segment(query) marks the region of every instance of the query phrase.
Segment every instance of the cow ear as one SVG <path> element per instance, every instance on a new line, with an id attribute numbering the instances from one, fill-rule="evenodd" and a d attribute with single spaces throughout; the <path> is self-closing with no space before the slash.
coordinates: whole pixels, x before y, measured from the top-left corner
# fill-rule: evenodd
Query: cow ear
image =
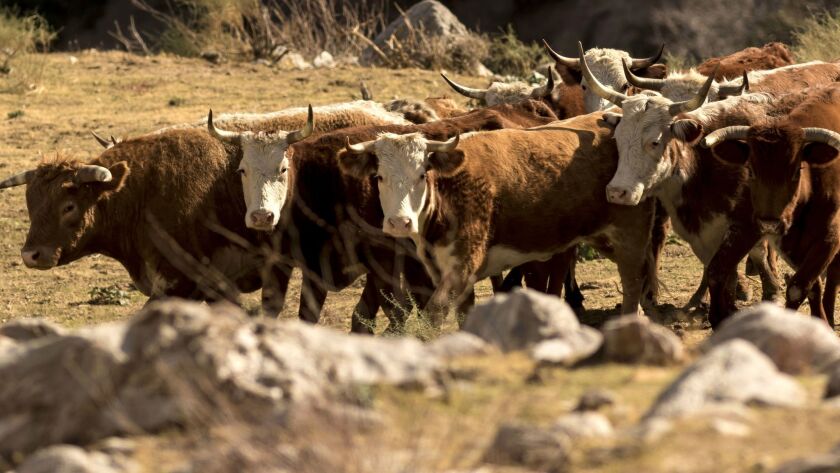
<path id="1" fill-rule="evenodd" d="M 671 123 L 671 131 L 674 137 L 689 144 L 694 145 L 699 141 L 703 133 L 703 129 L 702 124 L 692 119 L 679 119 Z"/>
<path id="2" fill-rule="evenodd" d="M 810 142 L 805 144 L 801 152 L 802 154 L 802 161 L 806 162 L 811 165 L 817 167 L 825 166 L 831 164 L 838 156 L 838 150 L 832 146 L 819 142 Z"/>
<path id="3" fill-rule="evenodd" d="M 667 75 L 667 67 L 665 64 L 661 64 L 657 63 L 650 66 L 637 72 L 636 71 L 636 75 L 642 77 L 658 79 L 665 79 Z"/>
<path id="4" fill-rule="evenodd" d="M 450 177 L 456 174 L 460 169 L 464 161 L 464 153 L 460 150 L 456 149 L 448 152 L 432 152 L 428 159 L 428 165 L 429 169 L 433 170 L 443 177 Z"/>
<path id="5" fill-rule="evenodd" d="M 749 156 L 749 145 L 743 141 L 737 140 L 726 140 L 721 142 L 712 148 L 712 153 L 717 159 L 726 164 L 738 166 L 742 166 L 746 164 Z"/>
<path id="6" fill-rule="evenodd" d="M 580 84 L 582 79 L 582 72 L 578 70 L 572 69 L 561 63 L 557 62 L 555 65 L 555 69 L 558 73 L 561 78 L 563 83 L 572 85 L 576 84 Z"/>
<path id="7" fill-rule="evenodd" d="M 609 126 L 614 127 L 618 125 L 622 118 L 622 114 L 613 112 L 605 112 L 603 115 L 603 119 Z"/>
<path id="8" fill-rule="evenodd" d="M 111 174 L 112 178 L 109 182 L 97 183 L 97 188 L 101 193 L 100 198 L 105 197 L 110 194 L 121 190 L 126 184 L 128 175 L 130 174 L 130 169 L 126 161 L 121 161 L 108 168 Z"/>
<path id="9" fill-rule="evenodd" d="M 350 152 L 346 150 L 341 150 L 338 155 L 339 167 L 342 172 L 348 175 L 361 179 L 365 178 L 377 172 L 378 167 L 378 159 L 375 154 L 370 152 L 356 153 Z"/>

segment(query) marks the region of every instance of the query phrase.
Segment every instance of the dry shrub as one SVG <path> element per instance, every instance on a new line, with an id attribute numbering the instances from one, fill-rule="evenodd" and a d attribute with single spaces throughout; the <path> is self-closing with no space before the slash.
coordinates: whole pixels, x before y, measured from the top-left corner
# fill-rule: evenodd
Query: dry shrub
<path id="1" fill-rule="evenodd" d="M 20 16 L 16 10 L 8 9 L 0 9 L 0 92 L 21 93 L 35 89 L 43 76 L 46 65 L 45 58 L 37 54 L 46 51 L 50 42 L 56 37 L 42 17 L 36 15 Z"/>
<path id="2" fill-rule="evenodd" d="M 522 77 L 527 77 L 538 67 L 541 62 L 545 62 L 547 57 L 542 47 L 533 42 L 529 43 L 522 42 L 517 36 L 511 25 L 508 25 L 507 29 L 502 31 L 499 35 L 491 37 L 489 41 L 489 51 L 488 56 L 483 63 L 493 72 L 500 75 Z"/>
<path id="3" fill-rule="evenodd" d="M 826 12 L 820 15 L 813 16 L 805 20 L 794 32 L 795 43 L 792 49 L 796 59 L 803 62 L 815 60 L 832 61 L 837 60 L 840 56 L 836 45 L 840 42 L 840 8 L 833 13 Z"/>

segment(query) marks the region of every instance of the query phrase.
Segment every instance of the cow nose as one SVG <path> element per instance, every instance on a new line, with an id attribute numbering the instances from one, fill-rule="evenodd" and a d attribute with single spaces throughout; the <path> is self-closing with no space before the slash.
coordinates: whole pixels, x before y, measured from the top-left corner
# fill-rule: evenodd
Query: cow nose
<path id="1" fill-rule="evenodd" d="M 39 260 L 41 256 L 41 252 L 38 250 L 22 250 L 21 255 L 25 265 L 28 267 L 33 267 L 39 265 Z"/>
<path id="2" fill-rule="evenodd" d="M 273 226 L 274 220 L 274 214 L 272 211 L 261 209 L 252 212 L 250 217 L 253 225 L 262 227 L 269 226 Z"/>
<path id="3" fill-rule="evenodd" d="M 626 201 L 628 194 L 627 189 L 616 187 L 608 186 L 606 190 L 607 196 L 607 200 L 612 203 L 621 203 Z"/>
<path id="4" fill-rule="evenodd" d="M 407 230 L 411 227 L 411 222 L 410 218 L 406 217 L 389 217 L 387 221 L 390 227 L 396 230 Z"/>

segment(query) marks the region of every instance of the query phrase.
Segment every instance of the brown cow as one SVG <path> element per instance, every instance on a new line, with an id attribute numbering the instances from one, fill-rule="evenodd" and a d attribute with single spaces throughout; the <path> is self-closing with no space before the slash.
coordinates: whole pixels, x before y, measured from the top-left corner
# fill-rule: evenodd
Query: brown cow
<path id="1" fill-rule="evenodd" d="M 794 64 L 794 58 L 786 45 L 777 42 L 766 43 L 762 48 L 750 47 L 723 57 L 708 59 L 695 68 L 698 72 L 706 76 L 714 74 L 715 80 L 734 79 L 742 76 L 744 72 L 773 69 Z"/>
<path id="2" fill-rule="evenodd" d="M 777 246 L 796 270 L 788 285 L 786 307 L 796 310 L 808 298 L 813 316 L 821 318 L 834 327 L 834 304 L 840 277 L 840 258 L 835 258 L 840 250 L 840 163 L 836 160 L 840 144 L 840 83 L 828 87 L 808 90 L 806 99 L 787 115 L 750 126 L 728 126 L 707 135 L 704 142 L 723 163 L 739 168 L 750 168 L 749 193 L 752 212 L 735 221 L 708 269 L 712 303 L 709 317 L 715 327 L 734 310 L 734 305 L 726 290 L 728 273 L 751 243 L 767 238 Z M 822 301 L 819 277 L 828 269 L 827 290 Z"/>
<path id="3" fill-rule="evenodd" d="M 614 206 L 607 203 L 603 189 L 615 170 L 617 155 L 610 127 L 595 113 L 527 130 L 505 130 L 470 134 L 444 142 L 418 133 L 404 135 L 380 134 L 376 140 L 351 145 L 338 157 L 342 171 L 359 179 L 375 175 L 384 219 L 380 221 L 383 231 L 394 236 L 413 238 L 417 252 L 437 286 L 427 309 L 434 322 L 439 323 L 448 311 L 450 292 L 463 310 L 473 296 L 472 285 L 475 281 L 527 261 L 548 259 L 554 254 L 565 252 L 583 240 L 617 262 L 623 286 L 622 311 L 637 313 L 645 280 L 649 276 L 649 249 L 654 203 L 635 207 Z"/>

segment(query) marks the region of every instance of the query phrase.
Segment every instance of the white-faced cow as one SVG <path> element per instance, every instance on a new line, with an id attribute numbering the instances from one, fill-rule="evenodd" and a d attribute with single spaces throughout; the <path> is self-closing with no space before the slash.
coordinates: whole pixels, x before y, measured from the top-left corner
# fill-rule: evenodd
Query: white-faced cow
<path id="1" fill-rule="evenodd" d="M 375 140 L 349 145 L 339 158 L 342 171 L 358 178 L 374 176 L 383 213 L 382 228 L 386 234 L 414 239 L 418 254 L 437 287 L 427 308 L 434 322 L 439 323 L 448 310 L 451 294 L 462 311 L 473 297 L 472 284 L 477 280 L 531 260 L 545 260 L 558 253 L 566 252 L 579 242 L 586 241 L 617 262 L 623 288 L 622 312 L 638 312 L 644 282 L 651 277 L 648 251 L 654 206 L 626 207 L 608 205 L 601 187 L 608 182 L 616 166 L 617 156 L 610 126 L 602 120 L 600 114 L 591 114 L 527 130 L 504 130 L 463 135 L 446 141 L 437 141 L 420 133 L 401 135 L 382 133 Z"/>

